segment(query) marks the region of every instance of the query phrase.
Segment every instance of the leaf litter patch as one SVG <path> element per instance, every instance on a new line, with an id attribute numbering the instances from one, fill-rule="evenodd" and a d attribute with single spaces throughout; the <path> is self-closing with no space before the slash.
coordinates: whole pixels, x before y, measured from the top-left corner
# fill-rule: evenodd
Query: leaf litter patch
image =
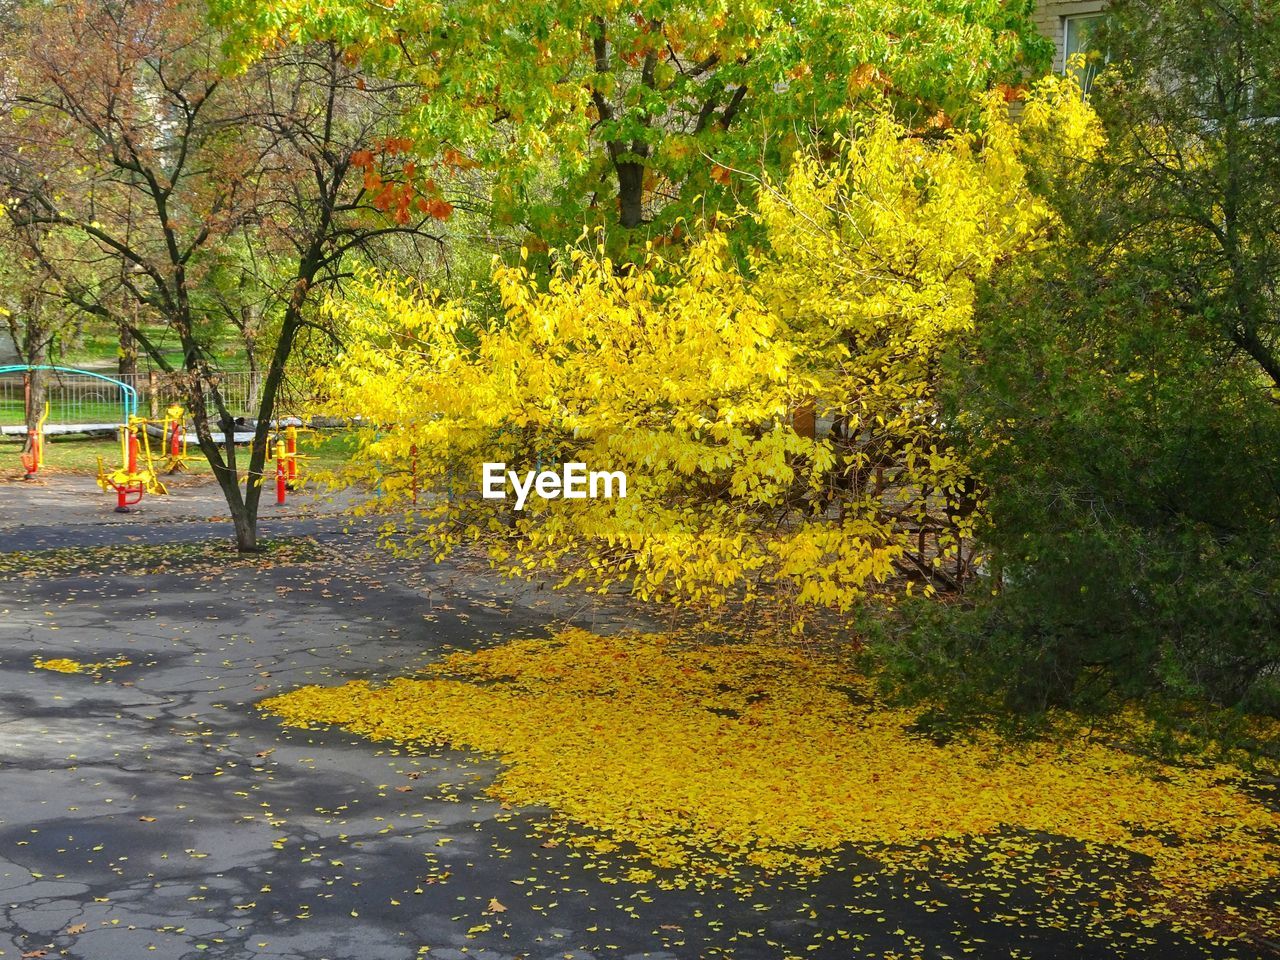
<path id="1" fill-rule="evenodd" d="M 912 733 L 916 712 L 881 703 L 867 680 L 832 658 L 763 641 L 707 646 L 665 635 L 599 635 L 573 628 L 548 639 L 520 639 L 482 651 L 453 653 L 418 676 L 397 678 L 377 687 L 364 679 L 335 687 L 309 686 L 261 701 L 260 707 L 292 726 L 335 725 L 372 739 L 405 745 L 465 747 L 498 757 L 506 767 L 489 791 L 505 804 L 551 808 L 557 816 L 548 828 L 589 853 L 630 858 L 621 878 L 666 887 L 750 885 L 750 875 L 804 881 L 832 868 L 845 848 L 873 857 L 888 871 L 945 873 L 948 863 L 982 878 L 968 885 L 999 897 L 1031 884 L 1052 902 L 1069 896 L 1092 907 L 1083 925 L 1104 935 L 1113 921 L 1199 933 L 1220 941 L 1280 929 L 1280 907 L 1247 894 L 1280 881 L 1280 814 L 1256 797 L 1275 787 L 1230 764 L 1175 766 L 1141 758 L 1084 732 L 1069 740 L 1012 745 L 992 737 L 939 744 Z M 1086 850 L 1085 859 L 1054 857 L 1060 838 Z M 1067 925 L 1065 905 L 1060 917 L 1051 910 L 1038 922 Z"/>
<path id="2" fill-rule="evenodd" d="M 116 669 L 131 665 L 132 661 L 122 656 L 100 662 L 83 662 L 70 658 L 36 658 L 33 664 L 34 668 L 71 674 L 95 674 L 107 669 Z"/>
<path id="3" fill-rule="evenodd" d="M 311 564 L 326 559 L 323 548 L 311 537 L 261 541 L 260 552 L 243 554 L 227 541 L 114 545 L 94 547 L 70 547 L 0 554 L 0 579 L 60 577 L 88 574 L 149 575 L 168 573 L 214 573 L 234 567 L 267 567 Z"/>

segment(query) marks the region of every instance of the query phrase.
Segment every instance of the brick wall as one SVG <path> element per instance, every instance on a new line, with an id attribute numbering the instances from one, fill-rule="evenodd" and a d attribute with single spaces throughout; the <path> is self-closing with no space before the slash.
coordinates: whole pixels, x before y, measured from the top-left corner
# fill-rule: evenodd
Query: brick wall
<path id="1" fill-rule="evenodd" d="M 1056 48 L 1054 66 L 1055 72 L 1064 68 L 1064 52 L 1063 48 L 1065 36 L 1063 18 L 1067 16 L 1099 13 L 1106 8 L 1106 0 L 1041 0 L 1034 16 L 1037 25 L 1043 34 L 1055 42 Z"/>

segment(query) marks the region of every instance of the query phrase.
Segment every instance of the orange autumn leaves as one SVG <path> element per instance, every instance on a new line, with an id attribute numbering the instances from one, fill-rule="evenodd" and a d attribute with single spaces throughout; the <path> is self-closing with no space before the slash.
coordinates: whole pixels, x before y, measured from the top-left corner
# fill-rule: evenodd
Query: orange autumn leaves
<path id="1" fill-rule="evenodd" d="M 1101 908 L 1117 915 L 1138 910 L 1149 924 L 1205 913 L 1221 894 L 1275 883 L 1280 873 L 1275 854 L 1280 815 L 1258 798 L 1268 787 L 1230 766 L 1179 767 L 1143 761 L 1093 736 L 1013 748 L 991 739 L 940 746 L 909 733 L 915 715 L 877 703 L 869 683 L 833 660 L 766 643 L 700 645 L 665 636 L 603 636 L 572 629 L 547 640 L 519 640 L 480 652 L 453 654 L 417 677 L 395 679 L 380 687 L 361 680 L 338 687 L 308 686 L 260 704 L 292 725 L 337 724 L 367 737 L 407 744 L 454 744 L 498 755 L 508 765 L 490 791 L 506 803 L 552 807 L 568 830 L 591 831 L 577 842 L 605 853 L 625 842 L 646 861 L 631 874 L 675 886 L 698 885 L 752 868 L 800 876 L 822 872 L 842 847 L 854 846 L 892 866 L 912 863 L 921 844 L 1008 847 L 1010 832 L 1062 837 L 1133 858 L 1134 883 Z M 1276 929 L 1280 910 L 1258 904 L 1240 912 L 1239 921 Z"/>
<path id="2" fill-rule="evenodd" d="M 370 196 L 369 201 L 374 208 L 390 215 L 399 224 L 407 224 L 415 212 L 437 220 L 448 220 L 454 208 L 440 196 L 439 188 L 434 179 L 421 177 L 414 160 L 405 160 L 397 169 L 389 162 L 413 149 L 413 140 L 407 137 L 392 137 L 380 142 L 375 150 L 365 149 L 354 151 L 351 156 L 351 165 L 363 172 L 363 188 Z"/>

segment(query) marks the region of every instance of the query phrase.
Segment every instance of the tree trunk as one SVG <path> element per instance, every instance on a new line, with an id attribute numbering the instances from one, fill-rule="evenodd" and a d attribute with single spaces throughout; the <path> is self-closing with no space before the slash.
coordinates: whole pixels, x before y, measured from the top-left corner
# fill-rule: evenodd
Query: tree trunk
<path id="1" fill-rule="evenodd" d="M 259 551 L 257 528 L 257 516 L 251 516 L 243 503 L 234 503 L 228 498 L 231 510 L 237 548 L 242 553 Z"/>
<path id="2" fill-rule="evenodd" d="M 24 452 L 31 453 L 30 436 L 37 428 L 44 411 L 46 396 L 46 383 L 47 371 L 33 369 L 26 372 L 26 429 L 28 438 L 24 447 Z M 44 351 L 40 351 L 37 355 L 31 358 L 28 362 L 34 365 L 44 364 L 48 361 Z"/>
<path id="3" fill-rule="evenodd" d="M 245 492 L 246 513 L 256 525 L 262 490 L 266 480 L 266 465 L 270 451 L 269 435 L 272 419 L 276 413 L 276 400 L 284 375 L 284 364 L 291 351 L 300 318 L 300 305 L 296 302 L 290 304 L 285 317 L 277 347 L 268 368 L 257 410 L 257 420 L 249 460 L 250 481 Z M 262 483 L 254 483 L 254 478 L 260 476 Z"/>
<path id="4" fill-rule="evenodd" d="M 255 352 L 255 344 L 249 340 L 246 353 L 249 380 L 247 390 L 246 411 L 257 409 L 259 405 L 261 388 L 261 376 Z"/>
<path id="5" fill-rule="evenodd" d="M 232 519 L 237 550 L 242 553 L 250 553 L 259 551 L 256 504 L 249 505 L 239 483 L 235 469 L 214 470 L 228 506 Z M 247 486 L 252 490 L 254 478 L 250 476 Z"/>
<path id="6" fill-rule="evenodd" d="M 137 386 L 136 380 L 138 371 L 138 344 L 127 325 L 121 324 L 119 328 L 119 344 L 118 375 L 132 386 Z"/>
<path id="7" fill-rule="evenodd" d="M 621 162 L 616 164 L 618 180 L 621 226 L 630 229 L 643 224 L 643 189 L 645 168 L 643 164 L 636 162 Z"/>
<path id="8" fill-rule="evenodd" d="M 46 386 L 49 371 L 32 369 L 26 372 L 27 385 L 26 422 L 28 434 L 35 429 L 43 414 L 47 391 Z M 28 331 L 27 343 L 21 344 L 25 362 L 33 367 L 49 364 L 49 339 L 41 328 Z"/>
<path id="9" fill-rule="evenodd" d="M 15 335 L 14 341 L 23 362 L 32 367 L 49 364 L 50 335 L 37 318 L 40 307 L 39 303 L 30 303 L 25 305 L 29 312 L 21 340 Z M 28 438 L 36 427 L 44 411 L 48 371 L 31 369 L 25 372 L 25 419 Z M 29 438 L 25 450 L 30 453 Z"/>
<path id="10" fill-rule="evenodd" d="M 213 437 L 213 425 L 210 421 L 209 399 L 206 395 L 205 388 L 209 379 L 207 370 L 202 370 L 192 362 L 193 352 L 187 349 L 187 368 L 182 392 L 187 412 L 191 418 L 198 445 L 213 470 L 214 477 L 222 492 L 232 518 L 237 549 L 242 552 L 255 552 L 259 549 L 256 522 L 256 503 L 249 503 L 239 483 L 233 439 L 235 425 L 230 414 L 214 393 L 218 422 L 223 432 L 228 455 L 224 459 L 223 450 Z M 254 486 L 254 477 L 250 475 L 247 486 L 250 491 Z"/>
<path id="11" fill-rule="evenodd" d="M 258 552 L 258 547 L 256 498 L 246 495 L 239 482 L 233 439 L 235 425 L 229 416 L 221 423 L 230 456 L 225 460 L 213 438 L 206 402 L 197 379 L 196 386 L 188 394 L 188 410 L 192 418 L 199 444 L 213 470 L 215 478 L 223 494 L 232 518 L 237 549 L 241 552 Z M 255 478 L 251 473 L 246 484 L 248 491 L 255 490 Z"/>

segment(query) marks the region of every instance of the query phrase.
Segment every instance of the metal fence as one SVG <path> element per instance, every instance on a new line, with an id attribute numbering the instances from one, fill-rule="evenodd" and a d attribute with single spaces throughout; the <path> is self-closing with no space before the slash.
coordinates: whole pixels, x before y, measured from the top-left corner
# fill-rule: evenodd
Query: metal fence
<path id="1" fill-rule="evenodd" d="M 45 398 L 49 405 L 48 425 L 55 426 L 119 424 L 122 416 L 121 390 L 111 383 L 67 372 L 45 372 Z M 162 416 L 165 408 L 173 402 L 184 403 L 183 391 L 173 378 L 161 373 L 152 372 L 133 375 L 108 374 L 134 387 L 139 397 L 138 413 L 145 416 Z M 238 417 L 251 417 L 256 414 L 264 377 L 259 372 L 238 371 L 221 374 L 217 387 L 232 414 Z M 0 376 L 0 427 L 13 427 L 25 423 L 26 389 L 24 377 L 19 374 Z M 301 405 L 303 383 L 294 378 L 286 378 L 277 405 L 279 416 L 292 415 Z M 212 398 L 205 393 L 212 413 Z"/>

